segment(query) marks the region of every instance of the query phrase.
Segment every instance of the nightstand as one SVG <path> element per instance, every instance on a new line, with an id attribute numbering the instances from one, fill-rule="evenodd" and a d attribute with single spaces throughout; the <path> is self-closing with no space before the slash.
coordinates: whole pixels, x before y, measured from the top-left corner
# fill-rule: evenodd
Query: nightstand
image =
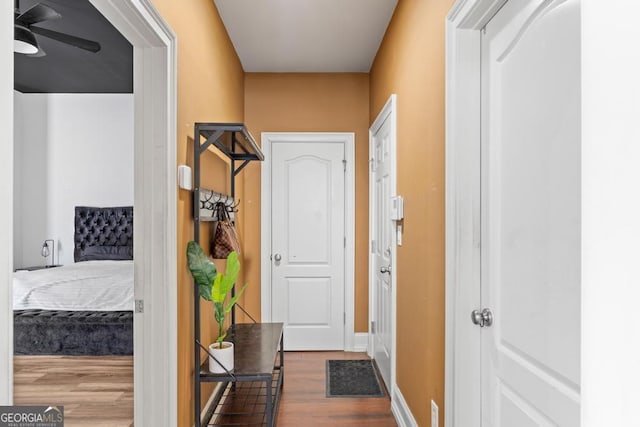
<path id="1" fill-rule="evenodd" d="M 31 271 L 44 269 L 51 268 L 59 267 L 62 265 L 54 265 L 50 266 L 31 266 L 19 268 L 17 268 L 14 270 L 15 272 L 20 271 Z"/>

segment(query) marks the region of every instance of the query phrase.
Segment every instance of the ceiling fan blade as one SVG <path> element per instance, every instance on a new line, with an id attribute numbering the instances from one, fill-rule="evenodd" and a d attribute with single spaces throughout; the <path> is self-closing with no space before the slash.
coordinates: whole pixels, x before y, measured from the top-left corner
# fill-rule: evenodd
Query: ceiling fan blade
<path id="1" fill-rule="evenodd" d="M 34 26 L 30 28 L 32 32 L 75 47 L 96 53 L 102 49 L 99 43 L 89 40 L 77 37 L 71 35 Z"/>
<path id="2" fill-rule="evenodd" d="M 16 23 L 27 26 L 40 22 L 47 20 L 57 19 L 61 17 L 61 15 L 57 11 L 50 7 L 41 3 L 38 3 L 20 15 L 16 19 Z"/>

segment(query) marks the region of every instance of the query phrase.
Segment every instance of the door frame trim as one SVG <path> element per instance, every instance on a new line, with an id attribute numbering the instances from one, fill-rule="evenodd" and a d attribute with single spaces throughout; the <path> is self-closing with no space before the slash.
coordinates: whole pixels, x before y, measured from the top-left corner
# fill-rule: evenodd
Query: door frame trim
<path id="1" fill-rule="evenodd" d="M 271 144 L 279 142 L 340 142 L 344 144 L 347 163 L 345 178 L 345 235 L 346 239 L 345 258 L 344 309 L 345 314 L 344 335 L 344 351 L 355 351 L 355 205 L 355 133 L 305 132 L 287 132 L 281 133 L 263 132 L 261 136 L 261 147 L 265 157 L 265 161 L 261 163 L 261 286 L 261 322 L 272 322 L 272 288 L 270 271 L 271 267 L 270 255 L 271 249 Z"/>
<path id="2" fill-rule="evenodd" d="M 146 300 L 145 313 L 136 313 L 134 317 L 134 419 L 136 425 L 172 426 L 177 424 L 177 309 L 176 302 L 177 288 L 176 149 L 176 86 L 177 72 L 176 37 L 149 0 L 89 0 L 134 46 L 134 63 L 135 159 L 134 208 L 137 213 L 134 219 L 135 298 Z M 12 277 L 12 209 L 0 210 L 0 273 L 4 285 L 0 286 L 1 300 L 6 302 L 1 309 L 0 348 L 0 403 L 11 404 L 13 399 L 13 325 L 11 289 Z M 0 56 L 6 59 L 1 69 L 2 93 L 0 101 L 4 114 L 0 114 L 3 132 L 12 138 L 3 138 L 0 147 L 3 153 L 13 153 L 13 53 L 9 36 L 13 37 L 9 17 L 10 1 L 0 7 L 6 25 L 0 26 Z M 0 194 L 4 200 L 13 200 L 13 156 L 0 156 L 0 163 L 6 164 L 4 179 L 0 180 Z"/>
<path id="3" fill-rule="evenodd" d="M 372 358 L 374 357 L 374 337 L 371 330 L 371 324 L 374 319 L 375 295 L 375 278 L 373 254 L 371 250 L 371 242 L 374 236 L 373 211 L 375 207 L 373 204 L 375 188 L 372 170 L 373 150 L 373 136 L 379 129 L 387 118 L 391 119 L 390 144 L 390 191 L 392 195 L 397 195 L 397 95 L 392 93 L 369 129 L 369 164 L 368 168 L 369 188 L 369 221 L 368 250 L 369 274 L 368 278 L 369 284 L 369 322 L 368 327 L 369 337 L 367 354 Z M 396 379 L 396 335 L 397 273 L 397 233 L 394 232 L 395 242 L 391 250 L 391 327 L 390 383 L 389 390 L 393 401 L 397 390 Z"/>
<path id="4" fill-rule="evenodd" d="M 0 209 L 0 301 L 4 301 L 0 310 L 0 405 L 11 405 L 13 400 L 13 318 L 12 303 L 13 233 L 13 188 L 14 176 L 13 172 L 14 162 L 13 148 L 14 144 L 13 128 L 14 124 L 13 101 L 14 72 L 13 45 L 11 41 L 13 37 L 13 24 L 9 17 L 14 5 L 9 2 L 0 2 L 0 18 L 3 22 L 0 26 L 0 57 L 4 59 L 0 63 L 0 126 L 4 137 L 0 139 L 0 200 L 9 201 L 10 208 Z"/>
<path id="5" fill-rule="evenodd" d="M 480 175 L 481 107 L 480 98 L 481 30 L 507 0 L 458 0 L 451 9 L 446 19 L 446 141 L 445 163 L 446 167 L 445 220 L 446 271 L 445 276 L 446 299 L 445 346 L 445 427 L 463 426 L 476 427 L 481 423 L 480 365 L 476 355 L 480 345 L 480 328 L 473 326 L 469 318 L 469 313 L 480 306 L 479 270 L 480 266 Z"/>

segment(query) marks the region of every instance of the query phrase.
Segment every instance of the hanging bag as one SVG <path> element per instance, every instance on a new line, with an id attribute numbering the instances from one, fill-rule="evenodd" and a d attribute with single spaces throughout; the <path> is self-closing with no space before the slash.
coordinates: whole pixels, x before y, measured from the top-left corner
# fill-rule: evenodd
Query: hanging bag
<path id="1" fill-rule="evenodd" d="M 218 202 L 215 207 L 216 209 L 218 220 L 215 230 L 214 237 L 212 240 L 211 249 L 212 258 L 217 259 L 226 259 L 230 252 L 234 251 L 240 255 L 240 246 L 238 237 L 234 225 L 231 221 L 226 205 L 222 202 Z"/>

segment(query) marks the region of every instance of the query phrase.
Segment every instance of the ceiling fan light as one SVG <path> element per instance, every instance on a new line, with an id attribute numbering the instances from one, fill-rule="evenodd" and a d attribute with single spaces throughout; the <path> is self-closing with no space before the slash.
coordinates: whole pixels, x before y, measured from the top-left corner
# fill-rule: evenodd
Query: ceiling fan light
<path id="1" fill-rule="evenodd" d="M 26 28 L 19 25 L 14 25 L 14 52 L 24 54 L 34 54 L 38 52 L 39 48 L 36 40 L 34 35 Z"/>

